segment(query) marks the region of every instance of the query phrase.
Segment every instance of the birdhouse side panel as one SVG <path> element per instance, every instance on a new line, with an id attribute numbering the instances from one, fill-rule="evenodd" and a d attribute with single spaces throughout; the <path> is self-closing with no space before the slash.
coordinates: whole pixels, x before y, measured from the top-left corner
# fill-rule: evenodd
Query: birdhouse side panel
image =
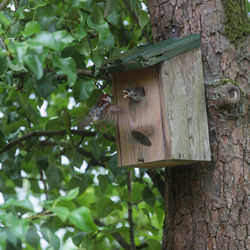
<path id="1" fill-rule="evenodd" d="M 116 132 L 117 132 L 118 163 L 121 166 L 132 166 L 143 167 L 144 163 L 160 161 L 166 158 L 164 141 L 162 127 L 162 122 L 160 106 L 160 101 L 158 85 L 157 67 L 154 66 L 149 68 L 130 71 L 117 73 L 113 77 L 114 82 L 113 88 L 116 103 L 120 106 L 121 110 L 119 116 L 119 120 Z M 135 88 L 138 87 L 143 87 L 145 91 L 145 98 L 140 102 L 134 102 L 128 98 L 124 98 L 123 90 L 127 88 Z M 151 142 L 151 146 L 146 146 L 137 141 L 132 135 L 132 131 L 148 131 L 148 138 Z"/>
<path id="2" fill-rule="evenodd" d="M 159 64 L 159 79 L 162 98 L 162 106 L 164 131 L 169 159 L 194 160 L 202 161 L 211 160 L 210 145 L 209 143 L 207 118 L 203 77 L 200 48 L 198 48 Z"/>

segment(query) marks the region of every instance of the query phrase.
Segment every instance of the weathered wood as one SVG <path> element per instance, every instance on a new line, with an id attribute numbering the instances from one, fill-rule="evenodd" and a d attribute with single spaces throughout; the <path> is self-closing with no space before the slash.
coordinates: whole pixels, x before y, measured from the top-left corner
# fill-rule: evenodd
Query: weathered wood
<path id="1" fill-rule="evenodd" d="M 201 161 L 207 161 L 211 160 L 209 143 L 204 89 L 200 49 L 198 48 L 164 62 L 152 67 L 125 72 L 115 73 L 113 76 L 114 83 L 113 88 L 115 100 L 121 107 L 121 112 L 118 123 L 117 130 L 118 166 L 154 168 L 158 167 L 184 165 Z M 123 98 L 123 90 L 127 88 L 133 88 L 135 87 L 143 87 L 145 91 L 145 97 L 143 101 L 138 103 L 130 101 L 129 98 Z M 132 135 L 132 131 L 147 131 L 149 127 L 153 129 L 146 135 L 151 143 L 144 145 L 136 140 Z"/>
<path id="2" fill-rule="evenodd" d="M 208 133 L 208 128 L 203 79 L 201 57 L 201 53 L 199 48 L 198 48 L 164 62 L 159 65 L 159 76 L 163 122 L 164 126 L 163 127 L 167 145 L 167 153 L 169 159 L 198 160 L 211 160 L 211 156 Z"/>
<path id="3" fill-rule="evenodd" d="M 157 67 L 150 67 L 150 68 L 131 71 L 129 72 L 122 72 L 114 75 L 115 89 L 115 95 L 116 101 L 121 107 L 121 113 L 119 117 L 117 133 L 118 163 L 121 166 L 128 166 L 136 164 L 140 165 L 146 162 L 160 161 L 165 159 L 165 148 L 163 139 L 163 135 L 161 119 L 160 100 L 158 87 L 158 82 Z M 141 102 L 138 103 L 132 102 L 128 98 L 124 99 L 122 89 L 133 87 L 138 87 L 143 85 L 145 92 L 145 99 Z M 153 145 L 149 147 L 142 145 L 132 135 L 132 130 L 139 130 L 150 127 L 153 127 L 153 133 L 148 137 Z"/>

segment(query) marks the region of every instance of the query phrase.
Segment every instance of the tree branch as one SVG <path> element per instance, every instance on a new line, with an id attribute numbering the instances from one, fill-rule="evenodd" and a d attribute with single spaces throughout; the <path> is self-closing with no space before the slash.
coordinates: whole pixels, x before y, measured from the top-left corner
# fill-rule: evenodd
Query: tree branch
<path id="1" fill-rule="evenodd" d="M 139 21 L 136 15 L 132 10 L 130 7 L 130 5 L 127 0 L 123 0 L 123 1 L 127 8 L 130 13 L 139 27 L 140 27 L 139 22 Z M 145 38 L 146 38 L 147 42 L 150 42 L 149 36 L 147 35 L 144 29 L 142 29 L 142 33 Z"/>
<path id="2" fill-rule="evenodd" d="M 93 155 L 93 154 L 81 148 L 77 148 L 77 152 L 88 158 L 90 158 L 90 163 L 88 164 L 91 164 L 105 167 L 104 162 L 106 162 L 110 160 L 110 157 L 103 157 L 102 161 L 100 162 L 97 161 Z"/>
<path id="3" fill-rule="evenodd" d="M 99 76 L 95 76 L 93 72 L 91 71 L 93 70 L 81 69 L 77 69 L 77 75 L 79 76 L 83 76 L 92 78 L 96 78 L 106 80 L 107 78 L 108 77 L 97 75 Z"/>
<path id="4" fill-rule="evenodd" d="M 1 154 L 7 151 L 13 147 L 17 145 L 22 143 L 24 141 L 29 139 L 33 137 L 48 136 L 62 136 L 66 135 L 66 130 L 46 130 L 42 131 L 33 131 L 22 136 L 12 141 L 8 144 L 1 150 L 0 149 L 0 154 Z M 96 132 L 84 131 L 80 130 L 76 130 L 72 129 L 71 132 L 74 135 L 78 135 L 86 137 L 92 137 L 96 135 Z M 114 142 L 115 140 L 115 138 L 110 135 L 104 134 L 104 138 L 106 139 Z"/>
<path id="5" fill-rule="evenodd" d="M 10 0 L 2 0 L 2 2 L 0 4 L 0 10 L 1 10 L 5 9 L 8 4 L 9 4 Z"/>
<path id="6" fill-rule="evenodd" d="M 119 242 L 119 243 L 125 250 L 129 250 L 131 249 L 130 246 L 123 238 L 120 234 L 121 233 L 115 232 L 110 234 Z M 94 219 L 95 224 L 98 226 L 102 226 L 102 227 L 106 225 L 104 224 L 99 220 L 97 219 Z"/>
<path id="7" fill-rule="evenodd" d="M 133 216 L 132 201 L 131 203 L 132 193 L 132 171 L 128 171 L 127 174 L 127 183 L 129 196 L 130 200 L 128 202 L 128 218 L 130 229 L 129 227 L 130 241 L 130 248 L 131 250 L 135 250 L 136 249 L 135 245 L 134 234 L 134 229 Z"/>

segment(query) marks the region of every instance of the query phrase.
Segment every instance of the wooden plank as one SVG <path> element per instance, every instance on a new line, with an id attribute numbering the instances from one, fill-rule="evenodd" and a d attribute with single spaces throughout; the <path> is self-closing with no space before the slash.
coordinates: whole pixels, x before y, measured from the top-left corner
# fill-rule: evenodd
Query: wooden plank
<path id="1" fill-rule="evenodd" d="M 201 58 L 201 53 L 199 48 L 198 48 L 164 62 L 159 67 L 160 93 L 162 93 L 161 99 L 163 122 L 163 128 L 166 140 L 168 156 L 168 159 L 199 160 L 210 161 L 211 157 L 208 133 L 208 127 L 205 100 L 205 97 Z"/>
<path id="2" fill-rule="evenodd" d="M 189 165 L 200 164 L 201 162 L 205 162 L 207 161 L 189 160 L 185 160 L 181 159 L 183 160 L 164 160 L 152 162 L 147 162 L 142 164 L 138 163 L 137 163 L 130 165 L 124 166 L 122 167 L 133 168 L 147 168 L 151 169 L 167 167 L 185 166 Z"/>
<path id="3" fill-rule="evenodd" d="M 157 67 L 149 67 L 151 68 L 132 71 L 128 73 L 122 72 L 114 75 L 115 87 L 114 85 L 116 101 L 121 107 L 121 114 L 119 115 L 119 119 L 117 131 L 118 147 L 118 163 L 122 166 L 126 166 L 146 162 L 150 162 L 163 160 L 166 158 L 162 127 L 160 106 L 158 85 L 157 80 L 158 80 L 157 73 Z M 142 86 L 144 87 L 146 96 L 144 101 L 139 103 L 135 103 L 123 98 L 122 90 L 131 87 L 137 87 Z M 131 134 L 132 130 L 147 127 L 153 127 L 153 134 L 149 138 L 153 145 L 149 147 L 141 144 L 134 139 Z"/>
<path id="4" fill-rule="evenodd" d="M 198 34 L 194 34 L 183 38 L 179 40 L 175 40 L 171 39 L 160 42 L 156 44 L 145 46 L 141 48 L 140 47 L 119 55 L 112 59 L 110 59 L 106 62 L 107 66 L 104 65 L 101 70 L 101 74 L 105 74 L 110 73 L 125 71 L 136 69 L 149 67 L 165 60 L 168 60 L 174 57 L 184 53 L 200 46 L 200 37 Z"/>

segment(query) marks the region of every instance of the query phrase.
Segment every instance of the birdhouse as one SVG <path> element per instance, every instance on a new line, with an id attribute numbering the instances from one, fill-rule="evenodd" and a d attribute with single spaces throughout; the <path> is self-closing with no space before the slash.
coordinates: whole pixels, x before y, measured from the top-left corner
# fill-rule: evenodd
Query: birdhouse
<path id="1" fill-rule="evenodd" d="M 114 102 L 119 105 L 121 109 L 116 130 L 116 139 L 118 155 L 118 165 L 124 167 L 134 167 L 151 168 L 171 166 L 184 165 L 202 161 L 210 161 L 211 159 L 206 108 L 200 45 L 200 39 L 199 35 L 195 34 L 179 40 L 175 40 L 169 39 L 156 44 L 141 46 L 120 55 L 108 61 L 102 69 L 103 73 L 112 74 Z M 140 96 L 139 100 L 135 100 L 129 95 L 131 90 L 138 91 Z"/>

